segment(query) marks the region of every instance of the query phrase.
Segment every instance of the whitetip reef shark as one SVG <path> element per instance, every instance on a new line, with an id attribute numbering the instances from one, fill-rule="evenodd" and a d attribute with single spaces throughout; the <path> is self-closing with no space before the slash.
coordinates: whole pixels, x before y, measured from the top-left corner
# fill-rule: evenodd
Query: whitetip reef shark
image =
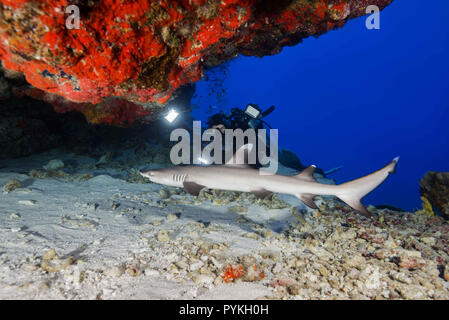
<path id="1" fill-rule="evenodd" d="M 141 172 L 142 176 L 148 178 L 152 182 L 169 186 L 181 187 L 190 194 L 197 196 L 203 188 L 245 192 L 250 192 L 261 198 L 269 198 L 275 193 L 291 194 L 297 197 L 307 206 L 314 209 L 318 209 L 312 198 L 318 195 L 334 195 L 357 211 L 366 216 L 371 216 L 360 200 L 381 184 L 390 174 L 395 172 L 399 157 L 395 158 L 387 165 L 380 170 L 358 179 L 338 185 L 319 184 L 313 175 L 316 166 L 310 166 L 295 176 L 289 176 L 276 174 L 272 175 L 262 175 L 256 170 L 245 164 L 246 152 L 252 149 L 252 145 L 243 145 L 225 165 L 195 166 L 177 166 Z"/>

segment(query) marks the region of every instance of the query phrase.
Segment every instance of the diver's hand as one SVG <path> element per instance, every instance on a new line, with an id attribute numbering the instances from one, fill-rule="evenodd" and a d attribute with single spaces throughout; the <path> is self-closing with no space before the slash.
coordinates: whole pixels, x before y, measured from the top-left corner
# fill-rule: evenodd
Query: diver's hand
<path id="1" fill-rule="evenodd" d="M 220 124 L 212 126 L 212 129 L 218 129 L 223 135 L 224 133 L 226 128 L 223 124 Z"/>

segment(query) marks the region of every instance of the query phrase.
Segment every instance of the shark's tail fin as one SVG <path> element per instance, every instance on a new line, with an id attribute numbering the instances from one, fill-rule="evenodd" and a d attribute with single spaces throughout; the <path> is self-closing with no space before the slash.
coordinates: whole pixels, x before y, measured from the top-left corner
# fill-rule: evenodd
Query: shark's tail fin
<path id="1" fill-rule="evenodd" d="M 384 181 L 390 174 L 395 172 L 395 169 L 399 159 L 399 156 L 391 161 L 388 165 L 381 169 L 373 173 L 358 179 L 339 185 L 338 191 L 335 195 L 354 209 L 367 216 L 371 215 L 364 206 L 361 202 L 361 199 L 372 191 Z"/>

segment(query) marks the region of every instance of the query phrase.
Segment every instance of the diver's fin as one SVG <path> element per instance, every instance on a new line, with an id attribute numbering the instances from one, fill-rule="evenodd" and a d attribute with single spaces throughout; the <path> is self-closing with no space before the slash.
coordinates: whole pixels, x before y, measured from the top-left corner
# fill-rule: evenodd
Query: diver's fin
<path id="1" fill-rule="evenodd" d="M 301 194 L 297 196 L 302 202 L 310 208 L 314 209 L 318 209 L 317 205 L 314 203 L 313 198 L 317 195 L 311 194 Z"/>
<path id="2" fill-rule="evenodd" d="M 334 173 L 341 170 L 344 167 L 342 166 L 338 166 L 340 167 L 333 168 L 324 172 L 324 176 L 325 174 L 326 176 Z"/>
<path id="3" fill-rule="evenodd" d="M 185 191 L 190 194 L 196 196 L 198 196 L 200 192 L 205 186 L 197 184 L 198 183 L 192 182 L 185 182 L 183 183 L 184 189 Z"/>
<path id="4" fill-rule="evenodd" d="M 366 216 L 371 216 L 371 213 L 368 212 L 361 202 L 362 198 L 372 191 L 384 181 L 390 174 L 395 172 L 399 157 L 397 157 L 391 161 L 388 165 L 381 169 L 364 177 L 339 185 L 338 191 L 335 195 L 354 209 L 358 211 Z"/>
<path id="5" fill-rule="evenodd" d="M 248 161 L 249 155 L 253 148 L 253 144 L 246 144 L 242 146 L 235 152 L 235 153 L 224 165 L 231 166 L 249 167 Z"/>
<path id="6" fill-rule="evenodd" d="M 269 191 L 265 189 L 261 189 L 259 190 L 255 190 L 251 191 L 257 198 L 262 199 L 268 199 L 272 197 L 273 196 L 273 192 Z"/>
<path id="7" fill-rule="evenodd" d="M 293 177 L 306 181 L 317 182 L 315 178 L 313 176 L 314 170 L 315 172 L 316 166 L 314 165 L 312 165 L 306 168 L 298 174 Z"/>

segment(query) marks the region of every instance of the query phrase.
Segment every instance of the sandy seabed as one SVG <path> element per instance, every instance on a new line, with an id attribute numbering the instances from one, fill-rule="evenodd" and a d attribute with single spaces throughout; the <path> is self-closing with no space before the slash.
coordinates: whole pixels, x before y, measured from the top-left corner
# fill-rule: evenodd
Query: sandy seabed
<path id="1" fill-rule="evenodd" d="M 167 188 L 151 183 L 129 183 L 120 176 L 120 168 L 86 166 L 80 172 L 63 174 L 50 171 L 30 172 L 33 168 L 39 170 L 50 159 L 76 156 L 47 153 L 38 156 L 16 160 L 0 161 L 0 184 L 4 190 L 0 195 L 0 299 L 448 299 L 449 261 L 448 235 L 449 224 L 441 218 L 369 207 L 374 214 L 370 219 L 358 215 L 336 199 L 318 197 L 319 210 L 308 209 L 295 197 L 277 194 L 273 201 L 255 199 L 253 195 L 228 192 L 206 191 L 196 198 L 184 193 L 182 189 Z M 77 161 L 89 163 L 88 158 Z"/>

